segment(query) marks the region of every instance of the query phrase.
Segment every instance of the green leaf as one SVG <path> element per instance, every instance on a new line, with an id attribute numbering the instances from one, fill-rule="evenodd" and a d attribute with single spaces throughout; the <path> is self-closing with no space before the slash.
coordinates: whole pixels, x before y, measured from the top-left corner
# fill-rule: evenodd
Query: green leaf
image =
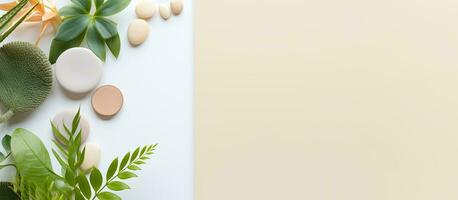
<path id="1" fill-rule="evenodd" d="M 8 25 L 11 20 L 13 20 L 26 4 L 27 4 L 28 0 L 23 0 L 20 2 L 14 7 L 5 14 L 0 18 L 0 30 L 3 30 Z"/>
<path id="2" fill-rule="evenodd" d="M 95 0 L 95 5 L 97 10 L 104 2 L 104 0 Z"/>
<path id="3" fill-rule="evenodd" d="M 7 151 L 5 152 L 10 152 L 11 150 L 11 136 L 9 135 L 5 135 L 2 140 L 2 144 L 3 148 Z"/>
<path id="4" fill-rule="evenodd" d="M 65 169 L 65 168 L 69 167 L 68 166 L 65 162 L 60 156 L 53 148 L 52 151 L 52 152 L 54 156 L 58 161 L 58 162 L 61 166 L 61 167 Z"/>
<path id="5" fill-rule="evenodd" d="M 58 140 L 66 145 L 68 144 L 68 139 L 64 136 L 62 134 L 54 124 L 55 123 L 51 122 L 52 131 L 54 135 Z"/>
<path id="6" fill-rule="evenodd" d="M 3 33 L 0 36 L 0 42 L 1 42 L 13 32 L 28 16 L 35 8 L 38 4 L 38 3 L 31 7 L 30 7 L 28 11 L 18 20 L 11 26 L 9 26 L 7 30 Z M 12 18 L 8 19 L 5 23 L 9 24 L 8 23 Z M 3 28 L 4 27 L 0 28 L 3 32 Z M 18 13 L 14 14 L 15 15 Z M 3 23 L 2 25 L 4 25 Z"/>
<path id="7" fill-rule="evenodd" d="M 72 129 L 71 133 L 73 134 L 76 133 L 77 130 L 79 126 L 81 117 L 80 114 L 80 108 L 79 108 L 72 121 Z M 65 123 L 64 124 L 65 126 Z"/>
<path id="8" fill-rule="evenodd" d="M 65 179 L 67 182 L 68 183 L 71 185 L 75 185 L 75 175 L 73 171 L 73 170 L 68 167 L 66 167 L 65 174 Z"/>
<path id="9" fill-rule="evenodd" d="M 112 54 L 116 57 L 114 58 L 118 58 L 120 52 L 121 44 L 120 38 L 118 32 L 115 36 L 105 41 Z"/>
<path id="10" fill-rule="evenodd" d="M 2 153 L 0 151 L 0 163 L 4 161 L 6 158 L 6 156 Z"/>
<path id="11" fill-rule="evenodd" d="M 24 129 L 19 128 L 14 131 L 12 135 L 11 146 L 12 154 L 16 163 L 17 169 L 21 176 L 25 178 L 31 182 L 37 182 L 42 183 L 46 180 L 59 178 L 52 170 L 51 160 L 49 154 L 44 145 L 39 138 L 32 133 Z"/>
<path id="12" fill-rule="evenodd" d="M 118 174 L 118 178 L 123 179 L 129 179 L 134 177 L 138 177 L 137 175 L 131 172 L 125 171 L 126 172 L 122 172 Z"/>
<path id="13" fill-rule="evenodd" d="M 92 1 L 90 0 L 70 0 L 79 7 L 85 10 L 86 11 L 88 12 L 86 13 L 90 12 L 91 6 Z"/>
<path id="14" fill-rule="evenodd" d="M 95 167 L 93 167 L 90 176 L 90 180 L 92 187 L 95 190 L 93 191 L 98 191 L 102 185 L 103 179 L 101 172 Z"/>
<path id="15" fill-rule="evenodd" d="M 78 176 L 78 184 L 81 191 L 84 196 L 88 199 L 91 197 L 91 189 L 88 181 L 85 175 L 83 174 L 82 174 Z"/>
<path id="16" fill-rule="evenodd" d="M 148 146 L 144 146 L 141 150 L 140 152 L 140 156 L 142 156 L 145 152 L 147 150 Z"/>
<path id="17" fill-rule="evenodd" d="M 130 156 L 130 152 L 128 152 L 123 158 L 121 162 L 119 167 L 119 171 L 121 171 L 127 164 L 129 160 Z"/>
<path id="18" fill-rule="evenodd" d="M 116 172 L 118 167 L 118 158 L 115 158 L 110 165 L 107 171 L 106 176 L 106 181 L 108 182 L 113 176 Z"/>
<path id="19" fill-rule="evenodd" d="M 49 60 L 53 65 L 57 60 L 57 59 L 62 53 L 68 49 L 75 47 L 80 46 L 83 40 L 85 35 L 85 31 L 83 31 L 79 36 L 72 40 L 65 42 L 67 41 L 62 41 L 55 39 L 52 42 L 49 55 Z"/>
<path id="20" fill-rule="evenodd" d="M 116 191 L 120 191 L 128 189 L 130 189 L 130 187 L 126 184 L 122 182 L 118 181 L 114 181 L 110 183 L 109 183 L 107 187 L 111 190 Z"/>
<path id="21" fill-rule="evenodd" d="M 20 200 L 19 196 L 16 194 L 12 188 L 13 187 L 12 183 L 6 182 L 0 182 L 0 199 L 5 200 Z"/>
<path id="22" fill-rule="evenodd" d="M 121 198 L 117 195 L 113 193 L 109 192 L 102 192 L 97 195 L 97 196 L 99 200 L 121 200 Z"/>
<path id="23" fill-rule="evenodd" d="M 142 169 L 135 165 L 131 165 L 127 167 L 129 168 L 128 169 L 135 171 L 141 170 Z"/>
<path id="24" fill-rule="evenodd" d="M 134 163 L 134 164 L 141 165 L 141 164 L 145 164 L 145 162 L 140 160 L 135 162 Z M 143 157 L 142 156 L 142 158 L 143 158 Z"/>
<path id="25" fill-rule="evenodd" d="M 86 200 L 86 198 L 82 195 L 81 191 L 77 188 L 75 192 L 75 200 Z"/>
<path id="26" fill-rule="evenodd" d="M 63 20 L 62 24 L 60 25 L 57 34 L 58 35 L 54 38 L 57 40 L 67 42 L 72 40 L 78 37 L 81 33 L 85 31 L 90 23 L 90 19 L 89 16 L 85 15 L 80 15 L 78 16 L 70 17 Z"/>
<path id="27" fill-rule="evenodd" d="M 139 153 L 140 149 L 140 147 L 139 147 L 135 149 L 130 159 L 130 162 L 134 161 L 137 157 Z"/>
<path id="28" fill-rule="evenodd" d="M 115 14 L 121 11 L 127 7 L 130 4 L 131 0 L 108 0 L 104 2 L 97 10 L 95 14 L 97 16 L 110 16 Z"/>
<path id="29" fill-rule="evenodd" d="M 106 57 L 106 49 L 105 44 L 103 39 L 97 31 L 94 24 L 92 24 L 88 27 L 88 31 L 86 41 L 89 48 L 90 49 L 98 56 L 102 61 L 105 61 Z"/>
<path id="30" fill-rule="evenodd" d="M 117 36 L 117 24 L 113 21 L 103 17 L 96 17 L 95 20 L 95 26 L 98 32 L 102 37 L 104 40 L 114 37 L 116 34 Z"/>
<path id="31" fill-rule="evenodd" d="M 64 17 L 69 16 L 82 15 L 87 14 L 89 13 L 82 8 L 78 6 L 72 5 L 68 5 L 66 6 L 65 6 L 59 10 L 59 14 Z"/>

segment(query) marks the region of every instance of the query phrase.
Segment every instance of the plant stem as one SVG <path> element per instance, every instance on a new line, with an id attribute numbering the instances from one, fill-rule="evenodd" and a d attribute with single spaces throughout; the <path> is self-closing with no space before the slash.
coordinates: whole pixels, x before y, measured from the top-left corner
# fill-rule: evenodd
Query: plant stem
<path id="1" fill-rule="evenodd" d="M 13 110 L 9 109 L 11 110 L 9 110 L 5 113 L 2 115 L 0 115 L 0 123 L 2 123 L 10 119 L 14 114 Z"/>

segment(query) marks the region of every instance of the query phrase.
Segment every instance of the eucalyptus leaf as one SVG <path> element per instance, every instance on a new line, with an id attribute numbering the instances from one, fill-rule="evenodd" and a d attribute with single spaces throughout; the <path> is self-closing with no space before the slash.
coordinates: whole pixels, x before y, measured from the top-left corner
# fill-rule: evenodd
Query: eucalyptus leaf
<path id="1" fill-rule="evenodd" d="M 88 27 L 87 37 L 86 35 L 87 44 L 89 48 L 90 49 L 103 61 L 107 60 L 106 59 L 106 49 L 105 44 L 103 39 L 97 31 L 94 24 L 93 24 Z"/>
<path id="2" fill-rule="evenodd" d="M 48 180 L 54 180 L 60 178 L 52 170 L 51 160 L 49 154 L 44 145 L 39 138 L 32 133 L 24 129 L 19 128 L 14 131 L 12 135 L 11 145 L 12 149 L 12 154 L 15 161 L 18 172 L 26 179 L 30 182 L 41 183 Z"/>
<path id="3" fill-rule="evenodd" d="M 102 184 L 103 180 L 102 174 L 101 173 L 96 167 L 92 168 L 90 176 L 90 180 L 92 187 L 95 190 L 93 191 L 98 191 L 100 188 Z"/>
<path id="4" fill-rule="evenodd" d="M 65 6 L 59 10 L 59 14 L 62 16 L 69 16 L 82 15 L 87 14 L 89 13 L 82 8 L 78 6 L 74 5 L 68 5 L 66 6 Z"/>
<path id="5" fill-rule="evenodd" d="M 97 16 L 110 16 L 116 14 L 121 11 L 123 10 L 130 4 L 131 0 L 108 0 L 104 2 L 97 10 L 95 14 Z"/>
<path id="6" fill-rule="evenodd" d="M 126 184 L 122 182 L 118 181 L 114 181 L 110 183 L 106 186 L 111 190 L 116 191 L 120 191 L 128 189 L 130 189 L 130 187 Z"/>
<path id="7" fill-rule="evenodd" d="M 0 101 L 8 110 L 4 115 L 0 115 L 0 123 L 4 122 L 14 115 L 14 113 L 30 111 L 40 106 L 50 93 L 52 86 L 52 75 L 51 65 L 45 55 L 40 49 L 29 43 L 25 42 L 11 42 L 0 48 L 0 91 L 2 91 L 2 95 L 0 95 Z"/>
<path id="8" fill-rule="evenodd" d="M 116 34 L 117 36 L 117 24 L 113 21 L 109 19 L 101 17 L 96 17 L 95 20 L 95 26 L 98 32 L 102 37 L 104 40 L 114 37 Z"/>
<path id="9" fill-rule="evenodd" d="M 118 32 L 115 36 L 105 41 L 112 54 L 116 57 L 114 58 L 118 58 L 120 52 L 121 44 L 120 38 Z"/>
<path id="10" fill-rule="evenodd" d="M 55 39 L 61 41 L 67 42 L 72 40 L 76 38 L 83 32 L 88 28 L 86 27 L 90 24 L 90 20 L 89 16 L 85 15 L 79 15 L 77 16 L 73 16 L 63 21 L 59 28 L 57 35 Z"/>

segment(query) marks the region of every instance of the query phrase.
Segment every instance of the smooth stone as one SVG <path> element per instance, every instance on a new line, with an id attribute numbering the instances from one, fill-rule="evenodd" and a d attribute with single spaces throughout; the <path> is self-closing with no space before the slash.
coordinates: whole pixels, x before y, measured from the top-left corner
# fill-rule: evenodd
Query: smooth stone
<path id="1" fill-rule="evenodd" d="M 64 123 L 66 127 L 71 130 L 72 129 L 72 125 L 73 119 L 77 112 L 73 111 L 65 111 L 58 113 L 53 119 L 53 123 L 60 132 L 66 137 L 67 135 L 64 126 Z M 90 131 L 90 125 L 88 120 L 83 116 L 80 117 L 80 122 L 78 128 L 76 132 L 78 133 L 81 129 L 81 142 L 84 143 L 87 139 L 89 135 Z M 60 143 L 64 142 L 62 141 L 57 137 L 56 138 Z"/>
<path id="2" fill-rule="evenodd" d="M 131 45 L 136 46 L 142 44 L 147 38 L 149 34 L 149 25 L 145 20 L 141 19 L 135 19 L 129 24 L 128 31 L 128 39 Z"/>
<path id="3" fill-rule="evenodd" d="M 123 104 L 123 95 L 121 91 L 116 87 L 112 85 L 106 85 L 99 87 L 95 92 L 92 97 L 92 106 L 95 112 L 100 116 L 105 119 L 110 118 L 117 114 L 121 109 Z"/>
<path id="4" fill-rule="evenodd" d="M 160 4 L 159 7 L 159 12 L 161 17 L 165 20 L 169 19 L 171 15 L 171 10 L 169 5 L 165 4 Z"/>
<path id="5" fill-rule="evenodd" d="M 136 12 L 137 17 L 141 18 L 142 19 L 149 19 L 155 15 L 158 9 L 156 4 L 151 0 L 141 0 L 136 6 L 135 12 Z"/>
<path id="6" fill-rule="evenodd" d="M 170 4 L 171 10 L 174 15 L 178 15 L 182 12 L 183 8 L 183 1 L 181 0 L 171 0 Z"/>
<path id="7" fill-rule="evenodd" d="M 56 62 L 55 67 L 56 77 L 61 86 L 68 91 L 74 93 L 78 94 L 87 93 L 95 88 L 99 83 L 101 79 L 103 72 L 103 62 L 89 49 L 80 47 L 76 47 L 67 50 L 63 53 L 59 57 Z"/>
<path id="8" fill-rule="evenodd" d="M 96 167 L 97 167 L 100 161 L 101 157 L 101 150 L 99 145 L 95 143 L 89 143 L 84 147 L 86 148 L 85 153 L 84 159 L 80 167 L 81 170 L 85 171 L 89 171 L 91 168 Z"/>

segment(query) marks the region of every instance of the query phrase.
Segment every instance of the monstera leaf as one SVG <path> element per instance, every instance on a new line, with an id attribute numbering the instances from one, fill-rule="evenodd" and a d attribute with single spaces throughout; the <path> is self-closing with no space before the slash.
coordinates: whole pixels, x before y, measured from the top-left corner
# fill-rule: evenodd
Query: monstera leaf
<path id="1" fill-rule="evenodd" d="M 39 106 L 47 97 L 50 94 L 52 86 L 52 74 L 51 65 L 46 56 L 40 49 L 29 43 L 25 42 L 11 42 L 0 48 L 0 103 L 9 110 L 1 116 L 0 114 L 0 123 L 4 122 L 14 115 L 17 112 L 24 112 L 32 110 Z"/>

